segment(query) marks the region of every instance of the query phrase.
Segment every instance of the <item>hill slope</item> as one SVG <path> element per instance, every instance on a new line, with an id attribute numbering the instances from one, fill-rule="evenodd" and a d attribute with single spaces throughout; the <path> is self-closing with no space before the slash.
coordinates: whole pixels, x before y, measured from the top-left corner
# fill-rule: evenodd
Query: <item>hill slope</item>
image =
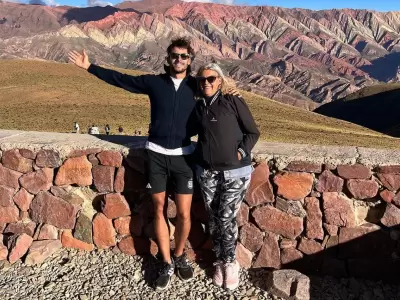
<path id="1" fill-rule="evenodd" d="M 146 133 L 149 122 L 149 105 L 147 96 L 132 94 L 104 83 L 83 70 L 68 64 L 21 60 L 2 60 L 0 64 L 0 129 L 14 129 L 63 132 L 70 132 L 74 121 L 78 121 L 83 131 L 93 123 L 103 128 L 105 124 L 110 123 L 114 134 L 118 125 L 122 125 L 131 135 L 135 129 Z M 261 97 L 251 93 L 243 92 L 244 97 L 249 105 L 262 134 L 261 139 L 271 141 L 331 145 L 351 145 L 395 148 L 400 146 L 400 140 L 394 139 L 353 124 L 323 116 Z M 140 74 L 139 72 L 123 70 L 130 74 Z"/>
<path id="2" fill-rule="evenodd" d="M 351 122 L 371 129 L 383 133 L 396 137 L 400 137 L 400 83 L 394 83 L 392 84 L 383 84 L 367 87 L 336 101 L 325 104 L 317 108 L 314 112 L 327 116 Z"/>

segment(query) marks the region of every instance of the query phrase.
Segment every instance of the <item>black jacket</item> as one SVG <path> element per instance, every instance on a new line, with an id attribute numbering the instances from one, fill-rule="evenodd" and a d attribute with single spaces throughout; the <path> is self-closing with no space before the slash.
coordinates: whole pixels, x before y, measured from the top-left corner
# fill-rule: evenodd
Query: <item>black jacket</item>
<path id="1" fill-rule="evenodd" d="M 196 78 L 188 75 L 182 82 L 177 92 L 169 75 L 170 74 L 150 75 L 132 76 L 91 64 L 87 71 L 108 83 L 134 93 L 146 94 L 150 97 L 151 111 L 151 126 L 148 140 L 169 149 L 173 149 L 190 145 L 190 137 L 186 129 L 186 125 L 189 117 L 196 103 L 194 98 L 197 88 Z"/>
<path id="2" fill-rule="evenodd" d="M 236 96 L 228 95 L 224 95 L 217 93 L 215 99 L 202 100 L 198 100 L 189 120 L 188 127 L 192 135 L 198 134 L 198 141 L 195 153 L 195 159 L 202 168 L 220 171 L 229 170 L 249 165 L 251 164 L 251 151 L 258 139 L 260 134 L 250 111 L 244 100 Z M 241 153 L 242 159 L 238 160 L 237 151 Z"/>

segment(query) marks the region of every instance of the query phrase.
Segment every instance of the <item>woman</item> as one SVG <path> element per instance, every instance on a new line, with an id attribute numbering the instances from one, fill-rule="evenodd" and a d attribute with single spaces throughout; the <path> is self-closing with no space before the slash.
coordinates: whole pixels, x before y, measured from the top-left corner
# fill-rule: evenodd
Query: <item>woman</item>
<path id="1" fill-rule="evenodd" d="M 216 269 L 213 278 L 213 283 L 231 290 L 238 288 L 239 283 L 239 274 L 240 266 L 236 259 L 235 254 L 238 231 L 236 220 L 236 216 L 249 184 L 252 170 L 250 154 L 259 137 L 259 132 L 249 109 L 244 100 L 236 96 L 224 94 L 227 88 L 227 82 L 220 67 L 213 62 L 200 68 L 197 78 L 201 94 L 189 121 L 188 129 L 193 135 L 198 134 L 198 141 L 195 153 L 197 177 L 209 216 L 209 228 L 212 239 L 217 260 L 215 264 Z"/>

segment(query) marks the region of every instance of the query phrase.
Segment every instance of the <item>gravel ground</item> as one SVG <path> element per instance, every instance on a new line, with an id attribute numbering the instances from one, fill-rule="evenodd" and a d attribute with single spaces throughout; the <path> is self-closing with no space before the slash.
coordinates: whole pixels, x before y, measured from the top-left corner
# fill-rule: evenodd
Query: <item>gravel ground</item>
<path id="1" fill-rule="evenodd" d="M 156 275 L 157 263 L 155 259 L 149 257 L 141 258 L 108 251 L 78 252 L 78 251 L 64 249 L 40 266 L 28 267 L 18 262 L 11 266 L 6 263 L 0 263 L 0 300 L 25 299 L 45 300 L 66 299 L 92 300 L 123 299 L 233 299 L 251 300 L 262 299 L 279 299 L 265 292 L 265 281 L 268 271 L 264 270 L 241 272 L 241 285 L 235 292 L 229 293 L 213 285 L 210 276 L 213 268 L 195 265 L 195 279 L 189 282 L 184 283 L 174 276 L 169 288 L 162 292 L 155 291 L 148 285 Z M 400 285 L 389 285 L 384 283 L 350 279 L 335 279 L 328 277 L 311 279 L 311 299 L 360 299 L 364 300 L 375 299 L 400 299 Z"/>

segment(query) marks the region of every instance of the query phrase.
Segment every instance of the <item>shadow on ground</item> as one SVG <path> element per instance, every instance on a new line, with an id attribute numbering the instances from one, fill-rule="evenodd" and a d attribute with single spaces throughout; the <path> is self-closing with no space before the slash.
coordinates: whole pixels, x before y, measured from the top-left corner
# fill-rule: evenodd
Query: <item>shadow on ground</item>
<path id="1" fill-rule="evenodd" d="M 282 265 L 282 269 L 296 269 L 310 278 L 310 299 L 400 299 L 400 245 L 399 241 L 400 233 L 400 226 L 386 227 L 379 228 L 373 225 L 365 225 L 355 228 L 344 228 L 340 231 L 338 236 L 331 236 L 327 241 L 327 248 L 320 252 L 304 256 L 289 263 Z M 249 276 L 254 285 L 262 289 L 267 289 L 267 278 L 273 269 L 249 269 Z M 291 282 L 294 293 L 297 280 Z M 287 278 L 288 282 L 293 279 Z M 264 277 L 261 281 L 260 276 Z"/>
<path id="2" fill-rule="evenodd" d="M 120 11 L 123 12 L 139 12 L 134 9 L 130 8 L 126 9 L 120 9 L 114 6 L 106 5 L 108 6 L 100 7 L 101 6 L 87 7 L 73 8 L 69 9 L 66 13 L 64 13 L 63 17 L 68 23 L 73 22 L 82 23 L 101 20 Z"/>
<path id="3" fill-rule="evenodd" d="M 387 82 L 397 76 L 398 67 L 400 66 L 400 52 L 395 52 L 384 56 L 372 61 L 370 65 L 365 65 L 359 68 L 371 76 L 371 77 L 383 82 Z"/>
<path id="4" fill-rule="evenodd" d="M 396 89 L 352 100 L 339 99 L 320 106 L 314 112 L 327 116 L 343 120 L 363 126 L 376 131 L 396 137 L 400 137 L 400 89 Z"/>

